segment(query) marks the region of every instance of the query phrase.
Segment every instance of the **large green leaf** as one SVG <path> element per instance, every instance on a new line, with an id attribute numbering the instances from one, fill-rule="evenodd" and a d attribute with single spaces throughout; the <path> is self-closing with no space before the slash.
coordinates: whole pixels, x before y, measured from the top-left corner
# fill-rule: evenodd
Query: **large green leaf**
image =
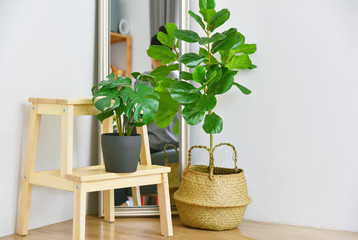
<path id="1" fill-rule="evenodd" d="M 230 13 L 228 9 L 223 9 L 213 15 L 209 23 L 209 30 L 212 32 L 217 28 L 224 24 L 230 17 Z"/>
<path id="2" fill-rule="evenodd" d="M 163 32 L 159 32 L 157 35 L 157 38 L 162 44 L 171 48 L 173 48 L 175 45 L 174 39 L 170 39 L 168 35 Z"/>
<path id="3" fill-rule="evenodd" d="M 219 81 L 222 75 L 222 69 L 219 67 L 220 66 L 215 64 L 210 67 L 206 73 L 206 80 L 209 85 L 212 83 L 210 82 L 215 82 Z"/>
<path id="4" fill-rule="evenodd" d="M 204 56 L 208 56 L 209 54 L 207 50 L 203 48 L 200 48 L 199 50 L 199 54 Z"/>
<path id="5" fill-rule="evenodd" d="M 223 120 L 217 115 L 213 112 L 211 114 L 207 114 L 205 117 L 204 123 L 203 126 L 204 131 L 209 134 L 216 134 L 221 132 L 223 128 Z"/>
<path id="6" fill-rule="evenodd" d="M 208 38 L 209 37 L 203 37 L 199 39 L 198 43 L 201 45 L 202 45 L 215 42 L 215 41 L 222 40 L 226 38 L 226 35 L 221 34 L 219 33 L 215 33 L 212 37 Z"/>
<path id="7" fill-rule="evenodd" d="M 245 38 L 241 33 L 237 32 L 236 37 L 236 41 L 232 48 L 233 49 L 238 49 L 242 48 L 243 45 L 244 47 Z"/>
<path id="8" fill-rule="evenodd" d="M 217 101 L 215 96 L 213 95 L 206 95 L 202 94 L 199 99 L 197 103 L 197 107 L 204 110 L 204 111 L 208 111 L 213 109 L 216 105 Z"/>
<path id="9" fill-rule="evenodd" d="M 184 80 L 193 80 L 193 75 L 191 73 L 183 71 L 181 71 L 180 74 L 180 78 Z"/>
<path id="10" fill-rule="evenodd" d="M 188 11 L 190 12 L 188 12 L 190 16 L 196 20 L 196 22 L 198 22 L 200 26 L 204 29 L 205 29 L 205 26 L 200 16 L 199 16 L 190 10 Z"/>
<path id="11" fill-rule="evenodd" d="M 235 56 L 236 51 L 233 49 L 228 49 L 226 50 L 221 50 L 217 51 L 219 52 L 221 57 L 221 61 L 224 63 L 228 63 L 232 58 L 234 56 Z"/>
<path id="12" fill-rule="evenodd" d="M 179 64 L 175 64 L 171 65 L 163 65 L 156 68 L 150 73 L 150 75 L 159 78 L 165 78 L 173 71 L 179 70 Z"/>
<path id="13" fill-rule="evenodd" d="M 204 67 L 203 66 L 199 66 L 195 68 L 192 75 L 193 78 L 192 79 L 197 82 L 201 84 L 203 84 L 205 81 L 205 74 L 206 72 Z"/>
<path id="14" fill-rule="evenodd" d="M 202 8 L 209 9 L 214 9 L 215 7 L 215 0 L 199 0 L 199 8 L 202 9 Z"/>
<path id="15" fill-rule="evenodd" d="M 148 48 L 147 53 L 148 56 L 155 59 L 163 61 L 162 62 L 162 64 L 165 64 L 176 61 L 177 60 L 177 56 L 171 51 L 169 47 L 163 45 L 159 46 L 155 45 L 153 45 Z"/>
<path id="16" fill-rule="evenodd" d="M 210 94 L 216 95 L 225 93 L 226 92 L 232 87 L 234 80 L 234 78 L 231 72 L 228 68 L 224 67 L 222 67 L 222 74 L 220 79 L 215 79 L 215 81 L 211 81 L 208 85 L 207 93 Z"/>
<path id="17" fill-rule="evenodd" d="M 205 22 L 209 23 L 210 22 L 212 17 L 216 12 L 214 9 L 209 9 L 201 8 L 203 9 L 199 9 L 201 10 L 199 11 L 203 17 Z"/>
<path id="18" fill-rule="evenodd" d="M 232 84 L 235 85 L 243 94 L 247 95 L 251 94 L 251 90 L 250 90 L 243 86 L 235 82 Z"/>
<path id="19" fill-rule="evenodd" d="M 233 28 L 230 28 L 230 29 L 222 33 L 227 36 L 226 37 L 226 38 L 222 40 L 219 40 L 213 43 L 212 47 L 212 51 L 215 52 L 219 50 L 224 50 L 232 48 L 235 44 L 237 39 L 236 37 L 237 29 Z"/>
<path id="20" fill-rule="evenodd" d="M 248 54 L 252 54 L 256 52 L 257 48 L 256 44 L 244 44 L 242 48 L 241 47 L 240 52 L 242 52 Z"/>
<path id="21" fill-rule="evenodd" d="M 175 29 L 174 34 L 178 39 L 188 42 L 193 43 L 197 42 L 200 38 L 198 34 L 196 32 L 189 30 L 185 30 Z"/>
<path id="22" fill-rule="evenodd" d="M 165 92 L 161 93 L 158 93 L 159 97 L 159 107 L 157 112 L 154 117 L 154 121 L 158 127 L 164 128 L 165 127 L 169 126 L 178 112 L 179 108 L 179 104 L 173 100 L 168 92 L 164 93 Z"/>
<path id="23" fill-rule="evenodd" d="M 180 62 L 184 64 L 188 67 L 193 68 L 197 66 L 201 63 L 202 63 L 205 58 L 205 56 L 194 53 L 187 53 L 183 55 L 177 60 Z"/>
<path id="24" fill-rule="evenodd" d="M 179 135 L 180 131 L 180 124 L 179 119 L 178 119 L 174 128 L 173 127 L 173 131 L 175 135 Z"/>
<path id="25" fill-rule="evenodd" d="M 179 28 L 175 25 L 177 24 L 171 23 L 167 23 L 166 26 L 167 33 L 170 40 L 170 41 L 174 42 L 175 41 L 175 37 L 174 33 L 175 29 Z"/>
<path id="26" fill-rule="evenodd" d="M 226 66 L 227 67 L 231 70 L 236 69 L 248 69 L 251 65 L 251 61 L 249 57 L 245 52 L 244 54 L 243 54 L 236 56 L 233 57 Z"/>
<path id="27" fill-rule="evenodd" d="M 200 108 L 198 108 L 196 103 L 186 105 L 182 112 L 182 115 L 186 122 L 190 125 L 195 125 L 201 122 L 203 119 L 205 115 L 205 110 Z"/>
<path id="28" fill-rule="evenodd" d="M 159 105 L 158 96 L 153 89 L 144 84 L 140 83 L 135 86 L 134 95 L 133 99 L 126 105 L 131 110 L 126 110 L 126 115 L 130 117 L 129 111 L 133 111 L 133 120 L 137 123 L 141 125 L 146 124 L 144 125 L 151 123 L 153 120 L 155 112 L 158 110 Z"/>
<path id="29" fill-rule="evenodd" d="M 178 81 L 180 82 L 175 83 L 170 86 L 171 96 L 175 101 L 181 104 L 189 104 L 195 101 L 199 98 L 200 94 L 199 92 L 189 92 L 196 89 L 192 84 L 182 81 Z"/>

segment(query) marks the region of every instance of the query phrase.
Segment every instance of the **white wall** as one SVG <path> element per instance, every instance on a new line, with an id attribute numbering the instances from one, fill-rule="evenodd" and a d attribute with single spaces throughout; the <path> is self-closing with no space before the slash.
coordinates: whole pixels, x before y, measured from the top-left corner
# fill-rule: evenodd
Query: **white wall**
<path id="1" fill-rule="evenodd" d="M 249 96 L 242 95 L 234 88 L 225 96 L 218 97 L 217 113 L 224 118 L 224 131 L 214 138 L 215 143 L 226 142 L 232 143 L 238 148 L 239 158 L 239 166 L 245 170 L 249 192 L 253 200 L 246 213 L 247 219 L 358 232 L 358 160 L 358 113 L 357 109 L 358 97 L 357 91 L 358 87 L 357 59 L 358 55 L 358 2 L 353 0 L 309 0 L 293 1 L 275 0 L 271 1 L 259 0 L 252 1 L 236 0 L 223 0 L 217 1 L 217 9 L 228 8 L 231 12 L 231 18 L 222 31 L 230 27 L 237 27 L 246 37 L 247 43 L 257 43 L 259 51 L 251 58 L 258 68 L 253 71 L 241 71 L 235 79 L 253 91 Z M 209 144 L 208 136 L 204 135 L 200 125 L 192 128 L 191 137 L 191 144 Z M 215 154 L 219 165 L 232 166 L 231 152 L 222 152 Z M 198 1 L 191 1 L 191 8 L 197 12 Z M 197 22 L 192 22 L 192 29 L 199 30 Z M 198 153 L 195 158 L 201 158 Z"/>
<path id="2" fill-rule="evenodd" d="M 15 232 L 22 172 L 24 165 L 30 108 L 27 97 L 63 97 L 90 96 L 90 89 L 97 77 L 96 44 L 96 1 L 92 0 L 71 1 L 55 0 L 51 1 L 41 0 L 32 1 L 18 0 L 1 0 L 0 5 L 0 79 L 2 87 L 1 96 L 0 143 L 1 148 L 0 155 L 1 172 L 0 177 L 0 187 L 2 196 L 0 200 L 0 236 L 11 234 Z M 72 218 L 72 193 L 35 186 L 33 192 L 33 198 L 30 217 L 30 228 L 35 228 Z M 41 124 L 37 170 L 59 168 L 60 156 L 60 121 L 59 117 L 44 116 Z M 96 161 L 97 151 L 96 133 L 97 121 L 90 117 L 80 117 L 75 120 L 74 147 L 74 162 L 75 166 L 87 165 Z M 91 195 L 90 212 L 97 211 L 97 200 L 96 195 Z"/>
<path id="3" fill-rule="evenodd" d="M 132 48 L 132 72 L 142 72 L 151 70 L 151 62 L 146 52 L 150 44 L 150 38 L 151 40 L 149 25 L 149 0 L 137 0 L 133 1 L 125 0 L 119 0 L 119 15 L 120 19 L 127 19 L 129 23 L 130 29 L 130 33 L 128 34 L 132 36 L 133 43 Z M 111 44 L 111 64 L 121 69 L 126 69 L 126 45 L 124 42 L 122 43 Z"/>

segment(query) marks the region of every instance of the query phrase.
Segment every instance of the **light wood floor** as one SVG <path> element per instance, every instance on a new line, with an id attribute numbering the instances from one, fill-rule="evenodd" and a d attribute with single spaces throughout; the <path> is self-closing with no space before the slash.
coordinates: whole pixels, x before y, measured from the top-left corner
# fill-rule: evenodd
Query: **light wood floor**
<path id="1" fill-rule="evenodd" d="M 183 226 L 178 217 L 173 217 L 174 236 L 169 239 L 192 240 L 284 240 L 358 240 L 358 233 L 345 232 L 341 231 L 322 230 L 310 228 L 296 227 L 292 226 L 250 221 L 244 221 L 237 229 L 226 231 L 209 231 L 194 229 Z M 159 219 L 154 217 L 150 218 L 116 218 L 116 223 L 106 223 L 101 219 L 94 216 L 87 216 L 86 231 L 86 240 L 147 240 L 166 239 L 160 235 L 160 228 Z M 25 237 L 14 235 L 4 237 L 0 237 L 1 240 L 70 240 L 72 235 L 72 220 L 51 225 L 29 231 L 29 235 Z"/>

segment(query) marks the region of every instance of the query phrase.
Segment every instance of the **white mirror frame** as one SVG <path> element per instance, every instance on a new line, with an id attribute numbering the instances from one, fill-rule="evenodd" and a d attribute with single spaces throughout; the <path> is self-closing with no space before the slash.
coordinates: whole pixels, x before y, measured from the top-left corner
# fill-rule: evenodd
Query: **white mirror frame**
<path id="1" fill-rule="evenodd" d="M 110 10 L 110 0 L 98 0 L 98 21 L 97 19 L 98 30 L 98 82 L 106 78 L 109 73 L 110 61 L 110 51 L 109 53 L 110 45 L 110 28 L 109 24 Z M 180 169 L 181 175 L 187 164 L 187 154 L 189 143 L 189 127 L 180 115 L 180 134 L 179 145 L 180 143 L 179 156 Z M 159 209 L 155 206 L 151 206 L 145 207 L 142 206 L 138 207 L 115 207 L 115 216 L 140 216 L 159 215 Z M 187 13 L 189 9 L 189 0 L 180 0 L 180 12 L 179 16 L 180 20 L 180 29 L 189 29 L 189 21 Z M 103 192 L 99 192 L 99 199 L 98 214 L 101 218 L 104 216 L 103 197 Z M 181 55 L 189 51 L 189 44 L 185 42 L 182 42 L 180 48 Z M 99 143 L 98 160 L 99 164 L 103 164 L 102 151 Z M 180 64 L 181 71 L 182 70 L 188 71 L 184 65 Z M 98 136 L 99 140 L 102 133 L 100 129 Z M 171 213 L 176 213 L 174 208 Z"/>

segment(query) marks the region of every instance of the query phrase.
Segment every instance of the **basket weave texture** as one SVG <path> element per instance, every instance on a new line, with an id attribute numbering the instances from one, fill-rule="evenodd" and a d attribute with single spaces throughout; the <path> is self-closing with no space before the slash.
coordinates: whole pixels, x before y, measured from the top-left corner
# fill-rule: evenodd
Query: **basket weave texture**
<path id="1" fill-rule="evenodd" d="M 170 200 L 171 206 L 175 206 L 175 202 L 173 197 L 174 193 L 178 190 L 179 186 L 179 164 L 178 162 L 174 163 L 168 163 L 167 148 L 174 148 L 177 154 L 179 155 L 179 151 L 178 151 L 177 147 L 171 144 L 165 144 L 163 151 L 164 149 L 165 166 L 167 166 L 171 168 L 171 172 L 169 173 L 168 174 L 169 190 L 170 196 Z"/>
<path id="2" fill-rule="evenodd" d="M 178 191 L 174 193 L 174 197 L 179 215 L 181 220 L 185 225 L 196 228 L 216 230 L 225 230 L 237 227 L 242 221 L 247 205 L 252 201 L 248 194 L 246 181 L 243 170 L 237 168 L 237 152 L 233 145 L 226 143 L 215 145 L 212 152 L 206 146 L 193 146 L 189 151 L 188 165 L 183 174 Z M 233 148 L 235 156 L 235 169 L 215 167 L 213 165 L 213 153 L 216 148 L 223 145 L 227 145 Z M 191 151 L 195 148 L 204 148 L 209 152 L 211 164 L 211 168 L 201 165 L 191 165 Z"/>

